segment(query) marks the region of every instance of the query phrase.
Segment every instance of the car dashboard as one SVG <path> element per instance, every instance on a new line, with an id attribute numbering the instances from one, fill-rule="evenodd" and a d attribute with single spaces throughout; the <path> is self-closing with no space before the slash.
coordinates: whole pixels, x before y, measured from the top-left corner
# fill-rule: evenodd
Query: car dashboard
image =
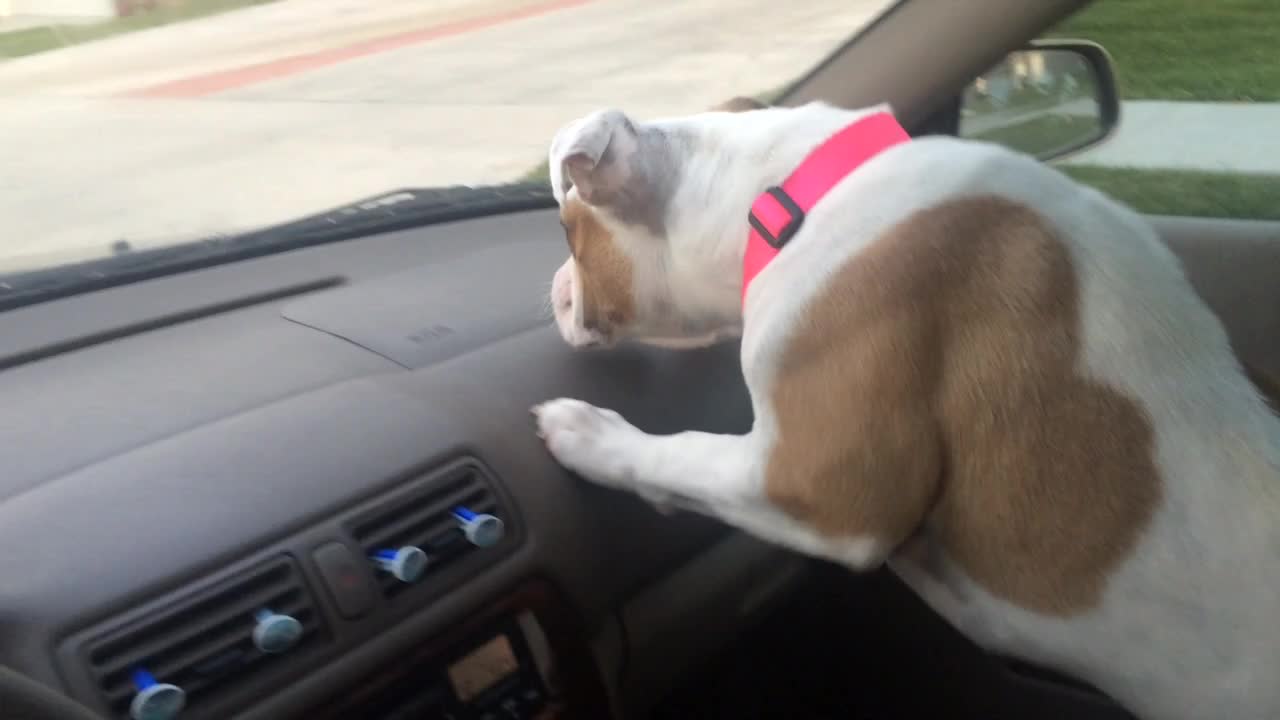
<path id="1" fill-rule="evenodd" d="M 560 340 L 543 308 L 550 277 L 567 252 L 554 211 L 548 208 L 428 225 L 201 268 L 23 307 L 0 314 L 0 425 L 7 467 L 0 489 L 0 663 L 107 718 L 164 717 L 180 693 L 183 718 L 600 718 L 637 712 L 654 692 L 761 612 L 806 571 L 806 561 L 691 514 L 664 516 L 636 498 L 583 483 L 555 464 L 534 433 L 529 407 L 550 397 L 573 396 L 616 409 L 647 431 L 746 431 L 752 418 L 733 343 L 686 352 L 630 347 L 598 352 L 574 352 Z"/>

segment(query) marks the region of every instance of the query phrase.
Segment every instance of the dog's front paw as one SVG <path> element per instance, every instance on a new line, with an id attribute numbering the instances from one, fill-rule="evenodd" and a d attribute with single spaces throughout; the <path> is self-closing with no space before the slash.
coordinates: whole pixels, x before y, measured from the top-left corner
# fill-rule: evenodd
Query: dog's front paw
<path id="1" fill-rule="evenodd" d="M 589 480 L 609 486 L 634 486 L 637 453 L 645 435 L 614 411 L 600 408 L 579 400 L 563 398 L 536 405 L 532 410 L 537 420 L 538 433 L 544 440 L 549 450 L 559 463 Z"/>

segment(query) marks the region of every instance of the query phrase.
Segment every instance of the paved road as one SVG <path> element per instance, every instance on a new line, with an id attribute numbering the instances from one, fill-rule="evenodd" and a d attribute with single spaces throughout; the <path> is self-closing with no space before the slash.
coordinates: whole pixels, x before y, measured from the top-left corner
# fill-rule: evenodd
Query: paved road
<path id="1" fill-rule="evenodd" d="M 519 176 L 542 158 L 552 134 L 563 122 L 605 104 L 623 107 L 643 117 L 695 111 L 736 94 L 756 93 L 781 86 L 808 68 L 877 14 L 890 0 L 809 0 L 800 4 L 770 0 L 688 0 L 678 3 L 619 0 L 283 0 L 254 8 L 0 64 L 0 158 L 0 216 L 6 219 L 0 254 L 13 267 L 102 251 L 122 238 L 137 247 L 262 226 L 402 186 L 499 183 Z"/>
<path id="2" fill-rule="evenodd" d="M 551 135 L 563 122 L 608 103 L 643 117 L 691 112 L 733 95 L 761 92 L 781 86 L 808 68 L 888 5 L 892 0 L 811 0 L 792 4 L 766 0 L 685 0 L 679 3 L 617 0 L 281 0 L 273 4 L 0 63 L 0 218 L 0 270 L 103 254 L 119 239 L 141 247 L 264 226 L 398 187 L 503 182 L 517 177 L 542 158 Z M 1170 103 L 1127 103 L 1120 133 L 1103 147 L 1073 157 L 1070 162 L 1280 173 L 1280 106 L 1210 106 Z"/>

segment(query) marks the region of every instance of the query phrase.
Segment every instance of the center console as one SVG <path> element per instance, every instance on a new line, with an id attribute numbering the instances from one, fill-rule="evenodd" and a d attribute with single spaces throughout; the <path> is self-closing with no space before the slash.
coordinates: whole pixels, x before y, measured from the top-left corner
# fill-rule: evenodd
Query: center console
<path id="1" fill-rule="evenodd" d="M 535 579 L 455 629 L 424 644 L 419 651 L 398 659 L 303 717 L 324 720 L 553 720 L 578 718 L 602 720 L 612 715 L 583 634 L 550 585 Z"/>

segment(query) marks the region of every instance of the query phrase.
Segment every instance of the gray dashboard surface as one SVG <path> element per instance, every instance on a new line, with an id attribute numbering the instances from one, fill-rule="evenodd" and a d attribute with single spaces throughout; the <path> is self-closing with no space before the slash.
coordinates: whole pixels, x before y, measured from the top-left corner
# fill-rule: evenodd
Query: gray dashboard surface
<path id="1" fill-rule="evenodd" d="M 483 601 L 482 596 L 535 571 L 556 580 L 589 623 L 598 622 L 625 599 L 722 534 L 722 528 L 695 516 L 664 518 L 634 498 L 584 484 L 557 467 L 534 434 L 528 407 L 551 396 L 570 395 L 613 407 L 649 431 L 745 431 L 751 416 L 734 343 L 686 353 L 636 348 L 586 354 L 569 350 L 541 314 L 550 273 L 567 252 L 555 214 L 539 211 L 448 224 L 305 249 L 59 300 L 0 315 L 0 376 L 0 449 L 7 465 L 0 482 L 0 661 L 56 688 L 62 685 L 50 650 L 60 639 L 94 621 L 200 578 L 372 495 L 406 473 L 462 451 L 475 454 L 491 467 L 516 506 L 525 534 L 525 547 L 431 610 L 440 623 Z"/>
<path id="2" fill-rule="evenodd" d="M 539 295 L 539 288 L 546 288 L 556 267 L 564 261 L 564 247 L 539 243 L 519 243 L 478 249 L 444 264 L 423 264 L 398 273 L 296 300 L 282 308 L 287 318 L 349 340 L 409 369 L 435 364 L 497 339 L 550 322 L 546 303 Z M 517 268 L 514 279 L 504 268 Z M 442 281 L 442 273 L 448 273 L 448 281 Z"/>

